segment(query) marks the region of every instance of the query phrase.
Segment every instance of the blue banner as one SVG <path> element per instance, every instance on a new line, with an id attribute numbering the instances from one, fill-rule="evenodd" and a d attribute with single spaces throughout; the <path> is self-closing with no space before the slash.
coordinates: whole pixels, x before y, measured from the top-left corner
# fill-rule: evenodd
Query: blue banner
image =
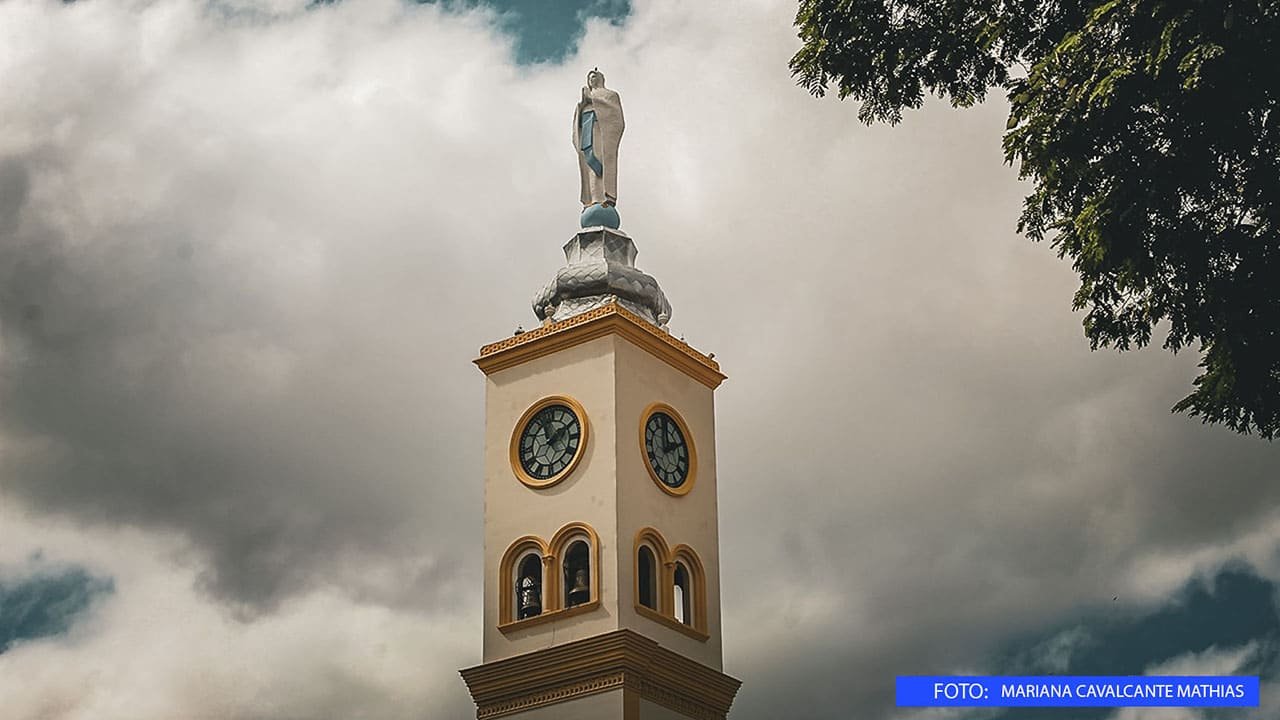
<path id="1" fill-rule="evenodd" d="M 901 707 L 1251 707 L 1259 705 L 1259 678 L 1255 676 L 897 676 L 896 681 L 896 704 Z"/>

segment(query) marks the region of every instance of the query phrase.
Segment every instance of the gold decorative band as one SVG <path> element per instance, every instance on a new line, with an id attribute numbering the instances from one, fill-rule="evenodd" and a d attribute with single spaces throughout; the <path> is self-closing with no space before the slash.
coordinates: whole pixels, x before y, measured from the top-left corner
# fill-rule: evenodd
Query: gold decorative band
<path id="1" fill-rule="evenodd" d="M 480 347 L 480 357 L 473 362 L 487 375 L 614 332 L 713 389 L 726 379 L 717 362 L 618 304 L 613 303 Z"/>

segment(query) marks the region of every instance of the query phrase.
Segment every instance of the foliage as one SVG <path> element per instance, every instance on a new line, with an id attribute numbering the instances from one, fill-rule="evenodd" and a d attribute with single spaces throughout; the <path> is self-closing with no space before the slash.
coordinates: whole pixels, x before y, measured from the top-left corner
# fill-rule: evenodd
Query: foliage
<path id="1" fill-rule="evenodd" d="M 1155 326 L 1168 327 L 1163 347 L 1174 352 L 1198 344 L 1201 371 L 1190 394 L 1172 409 L 1272 440 L 1280 431 L 1280 88 L 1280 0 L 801 0 L 796 22 L 803 45 L 790 62 L 799 84 L 820 97 L 832 86 L 840 97 L 860 100 L 859 120 L 899 122 L 904 108 L 920 108 L 927 92 L 964 107 L 982 101 L 989 88 L 1003 88 L 1011 106 L 1004 143 L 1005 158 L 1034 183 L 1017 227 L 1035 241 L 1049 238 L 1060 257 L 1069 258 L 1081 279 L 1073 307 L 1086 310 L 1083 330 L 1093 346 L 1124 350 L 1148 344 Z"/>

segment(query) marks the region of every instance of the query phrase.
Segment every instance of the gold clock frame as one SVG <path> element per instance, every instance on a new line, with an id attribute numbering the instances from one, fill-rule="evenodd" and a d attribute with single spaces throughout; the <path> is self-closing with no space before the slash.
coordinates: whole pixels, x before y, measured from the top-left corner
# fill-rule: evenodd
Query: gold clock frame
<path id="1" fill-rule="evenodd" d="M 676 497 L 687 495 L 692 489 L 695 483 L 697 471 L 697 455 L 694 439 L 685 420 L 676 409 L 667 403 L 656 402 L 649 405 L 641 415 L 639 427 L 639 446 L 642 462 L 653 482 L 666 494 Z M 649 419 L 655 412 L 662 412 L 675 420 L 689 450 L 689 471 L 684 483 L 679 488 L 671 488 L 659 478 L 650 461 L 645 445 L 645 430 Z"/>
<path id="2" fill-rule="evenodd" d="M 585 454 L 590 434 L 590 423 L 586 412 L 582 405 L 573 398 L 565 395 L 551 395 L 543 398 L 531 405 L 521 416 L 515 425 L 509 447 L 509 458 L 511 467 L 517 479 L 523 484 L 535 490 L 549 488 L 561 482 L 573 472 Z M 524 469 L 519 457 L 519 444 L 524 428 L 536 413 L 549 406 L 558 404 L 565 405 L 576 415 L 581 428 L 581 435 L 578 448 L 564 469 L 545 480 L 532 477 Z"/>

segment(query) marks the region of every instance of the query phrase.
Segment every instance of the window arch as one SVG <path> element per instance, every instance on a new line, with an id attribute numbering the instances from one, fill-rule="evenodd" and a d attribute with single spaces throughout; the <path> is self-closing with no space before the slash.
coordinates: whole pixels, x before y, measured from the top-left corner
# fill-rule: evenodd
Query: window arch
<path id="1" fill-rule="evenodd" d="M 562 606 L 568 608 L 583 604 L 590 601 L 591 597 L 590 566 L 590 553 L 586 540 L 578 539 L 570 543 L 565 553 L 562 563 L 564 597 L 562 601 Z"/>
<path id="2" fill-rule="evenodd" d="M 674 568 L 672 585 L 673 593 L 673 614 L 676 621 L 686 625 L 692 625 L 693 614 L 691 605 L 692 601 L 692 590 L 690 574 L 686 566 L 677 560 Z"/>
<path id="3" fill-rule="evenodd" d="M 643 527 L 637 533 L 634 541 L 633 560 L 634 572 L 633 577 L 634 597 L 635 605 L 659 613 L 669 613 L 666 588 L 668 583 L 667 576 L 670 551 L 665 539 L 657 530 L 651 527 Z M 652 560 L 652 568 L 645 567 L 642 558 L 646 552 Z M 641 591 L 650 589 L 651 593 L 646 596 Z"/>
<path id="4" fill-rule="evenodd" d="M 593 528 L 585 523 L 575 522 L 563 526 L 550 541 L 550 551 L 556 562 L 555 583 L 556 609 L 570 609 L 599 601 L 599 539 Z"/>
<path id="5" fill-rule="evenodd" d="M 658 562 L 652 549 L 647 545 L 641 545 L 637 552 L 637 572 L 636 576 L 637 598 L 637 604 L 655 611 L 659 609 L 658 601 L 660 582 L 658 572 Z"/>
<path id="6" fill-rule="evenodd" d="M 525 536 L 518 539 L 509 546 L 500 563 L 499 578 L 499 623 L 503 624 L 540 615 L 547 611 L 545 574 L 543 570 L 549 555 L 547 544 L 536 536 Z M 536 612 L 532 611 L 536 600 Z"/>
<path id="7" fill-rule="evenodd" d="M 704 634 L 707 628 L 706 605 L 706 574 L 700 559 L 691 547 L 682 544 L 675 547 L 672 552 L 675 565 L 674 575 L 679 575 L 682 569 L 686 576 L 684 588 L 684 606 L 682 623 Z"/>
<path id="8" fill-rule="evenodd" d="M 574 522 L 560 528 L 549 543 L 531 535 L 522 537 L 511 544 L 500 562 L 498 628 L 505 632 L 514 627 L 551 620 L 568 612 L 586 612 L 598 606 L 600 597 L 599 539 L 593 528 L 586 523 Z"/>
<path id="9" fill-rule="evenodd" d="M 527 619 L 541 614 L 544 604 L 542 592 L 543 582 L 543 557 L 535 552 L 527 552 L 517 564 L 517 579 L 515 584 L 516 598 L 516 619 Z"/>
<path id="10" fill-rule="evenodd" d="M 705 571 L 696 553 L 688 545 L 680 545 L 671 550 L 660 532 L 651 527 L 645 527 L 636 533 L 633 555 L 634 603 L 636 613 L 659 622 L 701 641 L 709 639 L 707 631 Z"/>

